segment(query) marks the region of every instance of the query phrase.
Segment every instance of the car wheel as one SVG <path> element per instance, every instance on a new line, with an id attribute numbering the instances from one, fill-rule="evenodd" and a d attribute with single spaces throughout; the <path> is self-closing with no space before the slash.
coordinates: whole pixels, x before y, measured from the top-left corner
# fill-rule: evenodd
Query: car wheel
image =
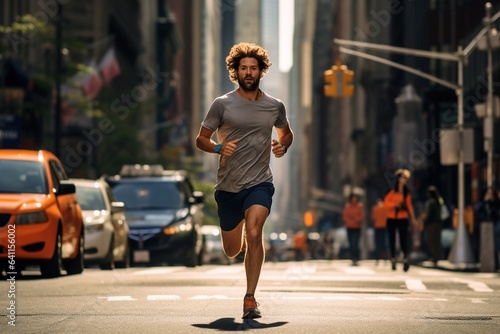
<path id="1" fill-rule="evenodd" d="M 197 257 L 197 265 L 201 266 L 202 265 L 204 264 L 205 250 L 205 245 L 203 244 Z"/>
<path id="2" fill-rule="evenodd" d="M 198 260 L 196 253 L 195 254 L 194 250 L 192 251 L 188 252 L 190 253 L 186 256 L 185 266 L 188 267 L 196 267 Z"/>
<path id="3" fill-rule="evenodd" d="M 198 253 L 196 249 L 197 243 L 197 236 L 195 232 L 192 237 L 192 241 L 189 246 L 191 248 L 187 250 L 185 259 L 184 263 L 186 267 L 196 267 L 197 264 L 199 264 L 200 258 Z"/>
<path id="4" fill-rule="evenodd" d="M 130 267 L 130 248 L 128 242 L 127 243 L 123 257 L 123 260 L 116 263 L 116 268 L 126 268 Z"/>
<path id="5" fill-rule="evenodd" d="M 74 259 L 68 259 L 64 261 L 64 266 L 68 274 L 69 275 L 73 275 L 82 273 L 84 269 L 84 236 L 82 232 L 80 235 L 78 248 L 78 252 Z"/>
<path id="6" fill-rule="evenodd" d="M 99 266 L 102 270 L 113 270 L 115 267 L 114 254 L 114 246 L 115 248 L 114 238 L 112 237 L 109 248 L 108 253 L 103 261 Z"/>
<path id="7" fill-rule="evenodd" d="M 54 252 L 52 258 L 46 263 L 40 266 L 41 273 L 43 277 L 48 278 L 53 278 L 61 276 L 61 272 L 63 267 L 62 254 L 62 237 L 60 229 L 58 229 L 55 246 Z"/>

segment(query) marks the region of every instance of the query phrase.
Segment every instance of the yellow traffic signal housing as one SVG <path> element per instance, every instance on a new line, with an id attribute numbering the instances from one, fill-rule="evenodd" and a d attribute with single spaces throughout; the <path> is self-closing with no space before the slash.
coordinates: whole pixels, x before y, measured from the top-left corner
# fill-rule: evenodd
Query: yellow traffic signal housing
<path id="1" fill-rule="evenodd" d="M 354 93 L 354 87 L 353 83 L 354 79 L 354 71 L 348 70 L 347 66 L 343 65 L 342 66 L 338 60 L 337 64 L 332 66 L 331 69 L 324 71 L 324 82 L 325 80 L 324 92 L 325 96 L 334 97 L 343 97 L 352 96 Z"/>
<path id="2" fill-rule="evenodd" d="M 354 72 L 350 70 L 347 69 L 347 66 L 342 72 L 342 86 L 343 96 L 352 96 L 354 93 L 354 83 L 353 85 L 354 77 Z"/>
<path id="3" fill-rule="evenodd" d="M 324 92 L 325 96 L 334 97 L 339 97 L 341 94 L 341 80 L 339 80 L 339 76 L 340 72 L 335 68 L 337 66 L 332 66 L 332 68 L 325 71 L 324 72 L 324 82 L 325 80 Z"/>
<path id="4" fill-rule="evenodd" d="M 304 223 L 305 227 L 312 227 L 314 224 L 314 216 L 313 212 L 309 210 L 304 213 Z"/>

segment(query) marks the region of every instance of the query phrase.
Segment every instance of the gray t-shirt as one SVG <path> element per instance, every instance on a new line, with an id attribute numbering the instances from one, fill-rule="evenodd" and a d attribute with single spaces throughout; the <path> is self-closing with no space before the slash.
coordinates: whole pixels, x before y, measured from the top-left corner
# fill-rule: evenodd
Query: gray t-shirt
<path id="1" fill-rule="evenodd" d="M 240 140 L 234 153 L 231 157 L 220 157 L 215 189 L 231 192 L 237 192 L 263 182 L 272 182 L 273 178 L 270 161 L 272 134 L 273 127 L 282 128 L 288 124 L 284 103 L 280 100 L 263 93 L 263 97 L 256 101 L 251 101 L 241 98 L 235 90 L 215 99 L 201 125 L 206 128 L 216 133 L 218 142 L 223 144 L 239 138 Z"/>

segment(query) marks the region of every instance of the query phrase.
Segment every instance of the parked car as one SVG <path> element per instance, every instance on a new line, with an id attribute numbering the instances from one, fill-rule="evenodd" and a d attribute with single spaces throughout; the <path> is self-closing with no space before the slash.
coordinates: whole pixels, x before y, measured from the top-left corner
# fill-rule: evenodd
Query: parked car
<path id="1" fill-rule="evenodd" d="M 180 170 L 164 170 L 161 165 L 124 165 L 119 175 L 110 176 L 105 178 L 117 200 L 124 202 L 126 207 L 125 212 L 129 226 L 129 240 L 132 264 L 183 264 L 191 268 L 202 263 L 203 238 L 201 228 L 204 218 L 203 208 L 204 204 L 204 194 L 194 189 L 187 172 Z"/>
<path id="2" fill-rule="evenodd" d="M 224 264 L 229 265 L 236 262 L 236 260 L 227 256 L 224 252 L 220 234 L 220 227 L 213 225 L 205 225 L 201 227 L 204 240 L 203 260 L 202 263 L 205 264 Z"/>
<path id="3" fill-rule="evenodd" d="M 286 261 L 293 260 L 295 256 L 293 241 L 293 233 L 290 231 L 287 232 L 272 232 L 264 239 L 267 245 L 266 256 L 268 260 L 273 261 Z"/>
<path id="4" fill-rule="evenodd" d="M 85 248 L 84 259 L 85 265 L 89 265 L 98 264 L 101 269 L 111 270 L 116 267 L 121 268 L 125 268 L 129 267 L 130 257 L 128 238 L 129 227 L 125 215 L 125 204 L 116 200 L 108 184 L 102 179 L 95 180 L 85 179 L 70 179 L 71 182 L 75 184 L 77 197 L 83 214 L 85 231 Z"/>
<path id="5" fill-rule="evenodd" d="M 16 271 L 21 271 L 25 266 L 36 265 L 40 267 L 41 272 L 44 277 L 56 277 L 62 275 L 62 270 L 66 270 L 67 274 L 78 274 L 84 270 L 84 234 L 82 214 L 75 192 L 75 185 L 69 182 L 67 175 L 59 159 L 49 151 L 41 150 L 26 150 L 0 149 L 0 262 L 4 270 L 12 272 L 11 264 Z"/>

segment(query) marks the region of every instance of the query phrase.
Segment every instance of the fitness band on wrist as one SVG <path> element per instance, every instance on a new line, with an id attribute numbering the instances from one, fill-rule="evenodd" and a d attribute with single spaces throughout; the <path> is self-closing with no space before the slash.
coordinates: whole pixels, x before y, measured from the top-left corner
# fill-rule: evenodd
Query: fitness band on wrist
<path id="1" fill-rule="evenodd" d="M 223 146 L 223 144 L 217 144 L 215 147 L 215 153 L 220 154 L 220 152 Z"/>

